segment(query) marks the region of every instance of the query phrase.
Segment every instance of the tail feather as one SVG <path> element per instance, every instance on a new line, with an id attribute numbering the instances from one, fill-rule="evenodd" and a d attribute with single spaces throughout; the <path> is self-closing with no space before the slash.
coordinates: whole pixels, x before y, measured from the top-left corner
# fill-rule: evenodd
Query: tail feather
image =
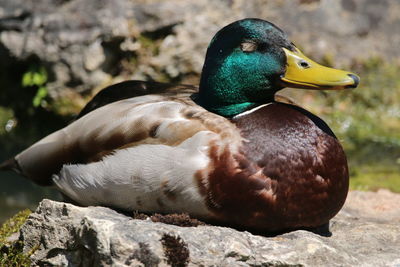
<path id="1" fill-rule="evenodd" d="M 11 170 L 21 174 L 22 172 L 22 171 L 18 163 L 15 159 L 16 158 L 11 158 L 1 163 L 0 164 L 0 171 L 4 171 Z"/>

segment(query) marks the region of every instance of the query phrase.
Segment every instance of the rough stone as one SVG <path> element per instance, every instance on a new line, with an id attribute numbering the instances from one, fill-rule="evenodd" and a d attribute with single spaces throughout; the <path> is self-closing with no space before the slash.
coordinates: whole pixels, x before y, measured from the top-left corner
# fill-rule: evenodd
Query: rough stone
<path id="1" fill-rule="evenodd" d="M 137 220 L 103 207 L 79 207 L 69 204 L 44 199 L 38 208 L 29 218 L 21 230 L 20 238 L 24 243 L 24 252 L 37 248 L 31 257 L 33 264 L 42 265 L 50 264 L 58 266 L 194 266 L 391 266 L 396 267 L 400 266 L 400 210 L 396 204 L 400 196 L 386 191 L 373 192 L 350 192 L 348 200 L 342 210 L 331 222 L 330 230 L 333 234 L 329 237 L 321 236 L 308 231 L 300 230 L 269 237 L 254 234 L 225 227 L 210 226 L 182 227 L 144 220 Z"/>
<path id="2" fill-rule="evenodd" d="M 396 33 L 400 27 L 400 3 L 396 0 L 344 0 L 340 1 L 320 0 L 282 0 L 278 1 L 266 0 L 256 0 L 252 1 L 236 0 L 213 1 L 209 0 L 173 0 L 169 1 L 155 0 L 117 0 L 113 1 L 97 0 L 41 0 L 37 1 L 9 0 L 0 0 L 0 47 L 4 47 L 12 56 L 19 60 L 32 56 L 38 57 L 54 75 L 48 85 L 54 95 L 65 87 L 72 87 L 79 91 L 93 88 L 110 80 L 110 76 L 123 75 L 127 78 L 133 78 L 163 80 L 164 78 L 181 80 L 200 73 L 208 43 L 217 30 L 235 20 L 250 17 L 266 19 L 278 25 L 290 35 L 292 40 L 308 53 L 319 59 L 323 57 L 333 58 L 339 65 L 376 56 L 400 62 L 400 50 L 393 44 L 400 43 L 400 35 Z M 152 49 L 141 41 L 140 36 L 146 36 L 151 43 Z"/>

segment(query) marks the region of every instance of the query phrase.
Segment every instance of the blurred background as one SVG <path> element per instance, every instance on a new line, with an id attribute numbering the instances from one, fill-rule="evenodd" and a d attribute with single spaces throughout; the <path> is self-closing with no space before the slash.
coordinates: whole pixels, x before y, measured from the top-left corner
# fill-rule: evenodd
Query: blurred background
<path id="1" fill-rule="evenodd" d="M 294 43 L 310 57 L 323 64 L 351 71 L 361 75 L 361 85 L 355 90 L 322 92 L 284 89 L 282 93 L 293 98 L 297 103 L 321 117 L 328 123 L 343 144 L 349 159 L 352 190 L 373 190 L 384 188 L 400 193 L 400 1 L 396 0 L 218 0 L 110 0 L 0 0 L 0 161 L 11 157 L 42 137 L 68 124 L 91 97 L 103 87 L 124 80 L 135 79 L 194 84 L 198 84 L 200 74 L 208 42 L 220 28 L 233 21 L 248 17 L 257 17 L 273 22 L 286 32 Z M 60 199 L 59 194 L 50 188 L 39 187 L 12 173 L 0 173 L 0 223 L 19 210 L 28 207 L 33 209 L 42 198 Z"/>

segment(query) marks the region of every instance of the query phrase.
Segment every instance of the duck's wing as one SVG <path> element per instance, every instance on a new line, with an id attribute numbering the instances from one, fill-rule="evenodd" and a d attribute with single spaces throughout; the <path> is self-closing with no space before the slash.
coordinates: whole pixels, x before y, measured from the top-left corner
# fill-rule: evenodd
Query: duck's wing
<path id="1" fill-rule="evenodd" d="M 151 94 L 122 100 L 96 108 L 64 128 L 44 138 L 19 154 L 10 162 L 17 166 L 20 173 L 37 183 L 42 185 L 51 184 L 51 176 L 58 173 L 65 164 L 91 163 L 101 161 L 104 157 L 112 154 L 117 150 L 147 144 L 161 144 L 167 146 L 177 146 L 199 132 L 206 131 L 214 133 L 223 139 L 232 142 L 232 140 L 241 140 L 240 134 L 235 126 L 228 120 L 222 117 L 208 112 L 194 103 L 190 98 L 190 94 L 181 90 L 177 94 L 170 93 L 162 95 Z"/>
<path id="2" fill-rule="evenodd" d="M 146 95 L 150 94 L 154 94 L 173 95 L 178 93 L 194 93 L 198 91 L 197 87 L 190 85 L 177 85 L 166 83 L 138 81 L 139 80 L 131 80 L 118 83 L 107 87 L 98 92 L 86 105 L 75 119 L 78 119 L 92 111 L 105 105 L 118 101 L 125 99 Z"/>

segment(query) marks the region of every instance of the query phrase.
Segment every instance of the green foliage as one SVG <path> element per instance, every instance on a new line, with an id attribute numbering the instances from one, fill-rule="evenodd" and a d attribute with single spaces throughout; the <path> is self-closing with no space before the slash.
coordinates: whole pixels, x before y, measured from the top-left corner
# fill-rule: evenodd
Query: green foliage
<path id="1" fill-rule="evenodd" d="M 362 78 L 359 89 L 340 95 L 340 101 L 336 101 L 330 99 L 333 108 L 336 109 L 334 122 L 342 123 L 346 121 L 348 125 L 347 129 L 342 127 L 341 132 L 345 133 L 350 143 L 354 146 L 367 145 L 373 143 L 378 143 L 385 145 L 394 146 L 400 148 L 400 107 L 397 102 L 400 98 L 400 79 L 397 77 L 400 72 L 400 66 L 386 64 L 382 61 L 378 59 L 371 59 L 358 68 Z M 340 110 L 339 104 L 346 108 L 344 110 Z M 342 111 L 349 112 L 348 116 Z M 348 121 L 351 116 L 352 120 Z"/>
<path id="2" fill-rule="evenodd" d="M 350 185 L 351 189 L 356 190 L 371 191 L 375 191 L 381 188 L 385 188 L 390 190 L 394 192 L 400 193 L 400 174 L 398 169 L 396 166 L 388 165 L 380 163 L 381 164 L 376 164 L 366 165 L 366 164 L 354 166 L 353 170 L 351 174 Z"/>
<path id="3" fill-rule="evenodd" d="M 46 86 L 44 85 L 48 82 L 48 77 L 47 72 L 44 67 L 42 67 L 32 66 L 28 71 L 23 74 L 22 79 L 22 86 L 25 87 L 30 87 L 34 86 L 38 88 L 36 94 L 32 100 L 32 103 L 34 107 L 38 107 L 41 105 L 43 105 L 45 97 L 48 95 L 48 91 Z"/>
<path id="4" fill-rule="evenodd" d="M 159 55 L 160 51 L 160 47 L 165 36 L 163 32 L 161 32 L 154 34 L 142 34 L 136 37 L 136 41 L 140 46 L 140 52 L 129 55 L 127 60 L 122 61 L 122 64 L 127 72 L 134 74 L 141 65 L 147 65 L 151 71 L 151 76 L 147 75 L 141 79 L 145 80 L 154 80 L 160 82 L 164 82 L 168 83 L 173 82 L 179 82 L 179 78 L 175 77 L 171 77 L 169 73 L 165 69 L 161 69 L 155 65 L 151 63 L 153 58 Z"/>
<path id="5" fill-rule="evenodd" d="M 14 216 L 8 220 L 1 226 L 0 231 L 0 244 L 4 244 L 6 242 L 5 239 L 12 234 L 18 231 L 23 224 L 31 213 L 31 211 L 27 209 L 22 211 L 21 211 Z"/>
<path id="6" fill-rule="evenodd" d="M 400 72 L 400 66 L 387 64 L 381 60 L 377 59 L 372 59 L 357 67 L 361 77 L 361 83 L 359 88 L 353 91 L 347 92 L 343 92 L 339 95 L 339 99 L 335 100 L 333 95 L 329 95 L 326 99 L 333 115 L 329 121 L 330 125 L 336 129 L 338 136 L 342 140 L 347 151 L 354 164 L 361 165 L 373 165 L 394 166 L 393 173 L 400 173 L 400 166 L 397 161 L 400 157 L 400 107 L 397 102 L 400 98 L 400 79 L 397 77 Z"/>
<path id="7" fill-rule="evenodd" d="M 24 254 L 22 251 L 22 245 L 20 241 L 11 242 L 7 241 L 7 237 L 19 231 L 19 230 L 26 220 L 31 212 L 30 210 L 23 210 L 8 220 L 1 226 L 0 231 L 0 266 L 30 266 L 30 261 L 29 257 L 32 252 L 28 254 Z"/>
<path id="8" fill-rule="evenodd" d="M 14 118 L 14 115 L 12 110 L 8 108 L 2 107 L 0 105 L 0 136 L 6 132 L 6 127 L 7 123 L 9 120 Z"/>
<path id="9" fill-rule="evenodd" d="M 160 41 L 156 40 L 144 35 L 139 35 L 137 38 L 137 40 L 146 51 L 150 51 L 153 55 L 158 55 L 159 53 L 159 46 Z"/>

